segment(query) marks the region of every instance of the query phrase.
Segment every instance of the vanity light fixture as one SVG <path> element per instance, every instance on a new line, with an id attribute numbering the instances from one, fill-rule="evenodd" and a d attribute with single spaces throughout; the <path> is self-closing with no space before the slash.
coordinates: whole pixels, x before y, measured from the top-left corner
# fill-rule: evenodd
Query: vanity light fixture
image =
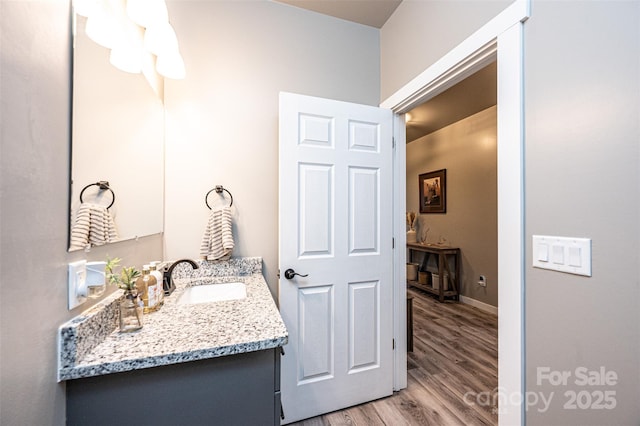
<path id="1" fill-rule="evenodd" d="M 149 77 L 148 63 L 150 54 L 155 56 L 155 71 L 162 76 L 173 79 L 183 79 L 186 74 L 184 62 L 179 51 L 177 37 L 173 28 L 168 21 L 168 12 L 165 0 L 74 0 L 74 11 L 79 15 L 87 17 L 86 33 L 93 41 L 110 50 L 110 64 L 127 73 L 143 73 L 151 85 L 155 88 Z"/>

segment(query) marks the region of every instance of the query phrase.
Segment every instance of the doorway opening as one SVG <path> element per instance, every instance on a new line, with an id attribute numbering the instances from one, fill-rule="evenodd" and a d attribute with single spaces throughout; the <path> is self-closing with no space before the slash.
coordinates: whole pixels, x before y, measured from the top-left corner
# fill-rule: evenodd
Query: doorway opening
<path id="1" fill-rule="evenodd" d="M 408 256 L 407 261 L 408 333 L 408 398 L 425 390 L 444 404 L 431 406 L 441 417 L 451 416 L 452 420 L 468 424 L 497 424 L 498 353 L 497 330 L 498 299 L 497 206 L 497 65 L 494 61 L 432 99 L 405 113 L 406 129 L 406 212 L 416 213 L 415 232 L 407 234 Z M 431 190 L 421 179 L 440 170 L 446 179 Z M 433 213 L 431 206 L 444 199 L 443 213 Z M 440 256 L 446 266 L 444 273 L 439 265 Z M 491 395 L 488 399 L 480 401 L 477 395 Z M 428 199 L 431 191 L 436 195 Z"/>
<path id="2" fill-rule="evenodd" d="M 523 79 L 523 25 L 530 13 L 529 2 L 525 0 L 515 2 L 381 104 L 396 113 L 394 136 L 397 144 L 403 147 L 405 140 L 404 114 L 416 106 L 436 96 L 489 63 L 498 61 L 497 143 L 498 173 L 498 278 L 502 284 L 498 290 L 499 390 L 499 423 L 516 425 L 524 423 L 524 407 L 520 398 L 524 393 L 524 198 L 523 172 L 524 120 Z M 406 192 L 406 158 L 404 150 L 397 150 L 394 162 L 394 235 L 401 248 L 406 246 Z M 394 336 L 401 343 L 405 342 L 406 330 L 406 256 L 404 250 L 396 250 L 394 254 L 394 294 Z M 396 351 L 395 360 L 394 390 L 406 388 L 406 352 Z"/>
<path id="3" fill-rule="evenodd" d="M 406 129 L 406 211 L 415 214 L 415 240 L 407 243 L 418 243 L 418 247 L 437 251 L 435 253 L 422 252 L 418 249 L 409 251 L 407 275 L 408 284 L 432 294 L 438 295 L 441 281 L 446 295 L 497 315 L 498 296 L 497 233 L 497 64 L 494 61 L 432 99 L 405 113 Z M 429 186 L 420 179 L 441 170 L 443 179 L 441 186 L 435 178 L 434 188 L 444 192 L 429 200 Z M 448 261 L 444 277 L 439 276 L 437 250 L 445 247 L 459 250 L 456 254 L 445 255 Z M 442 209 L 430 208 L 442 198 Z M 460 277 L 447 275 L 457 269 Z"/>

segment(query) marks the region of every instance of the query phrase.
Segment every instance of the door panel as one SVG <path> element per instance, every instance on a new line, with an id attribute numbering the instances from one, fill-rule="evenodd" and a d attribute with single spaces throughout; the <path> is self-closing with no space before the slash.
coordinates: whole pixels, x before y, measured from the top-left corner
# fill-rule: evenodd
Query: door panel
<path id="1" fill-rule="evenodd" d="M 393 262 L 392 239 L 392 165 L 391 111 L 379 108 L 284 93 L 280 96 L 280 184 L 279 207 L 280 271 L 291 268 L 307 276 L 281 277 L 279 298 L 281 313 L 290 334 L 282 361 L 282 403 L 286 417 L 284 424 L 390 395 L 393 391 L 392 296 Z"/>
<path id="2" fill-rule="evenodd" d="M 299 167 L 298 173 L 300 193 L 299 214 L 298 214 L 300 226 L 299 237 L 300 257 L 319 256 L 329 256 L 333 255 L 333 200 L 333 167 L 329 165 L 302 163 Z"/>
<path id="3" fill-rule="evenodd" d="M 374 169 L 357 167 L 349 167 L 349 255 L 371 253 L 378 254 L 379 237 L 378 233 L 379 225 L 379 198 L 378 169 Z"/>
<path id="4" fill-rule="evenodd" d="M 350 362 L 349 373 L 353 373 L 365 369 L 379 367 L 379 354 L 378 347 L 380 338 L 379 305 L 379 284 L 376 280 L 371 282 L 349 283 L 349 358 Z"/>
<path id="5" fill-rule="evenodd" d="M 349 146 L 351 150 L 357 150 L 371 152 L 379 152 L 379 127 L 378 123 L 369 123 L 350 120 L 349 123 Z"/>
<path id="6" fill-rule="evenodd" d="M 302 384 L 306 382 L 326 379 L 331 377 L 333 373 L 333 348 L 335 340 L 333 318 L 334 307 L 333 286 L 321 286 L 302 289 L 298 292 L 299 298 L 298 302 L 299 310 L 299 346 L 298 353 L 302 355 L 298 358 L 298 366 L 299 374 L 298 383 Z"/>
<path id="7" fill-rule="evenodd" d="M 300 119 L 299 129 L 300 133 L 299 140 L 299 145 L 304 145 L 324 147 L 333 147 L 333 140 L 332 121 L 331 117 L 326 117 L 304 114 L 300 114 Z"/>

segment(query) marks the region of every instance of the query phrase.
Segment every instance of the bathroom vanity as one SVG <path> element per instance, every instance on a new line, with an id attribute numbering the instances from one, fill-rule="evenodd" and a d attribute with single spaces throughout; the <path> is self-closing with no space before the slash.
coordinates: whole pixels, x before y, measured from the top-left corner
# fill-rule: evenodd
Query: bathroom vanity
<path id="1" fill-rule="evenodd" d="M 59 330 L 59 381 L 66 381 L 68 425 L 82 424 L 163 425 L 188 424 L 263 425 L 280 423 L 280 363 L 281 349 L 287 342 L 287 331 L 262 275 L 260 258 L 243 258 L 217 263 L 201 261 L 199 270 L 192 271 L 175 269 L 174 280 L 179 286 L 159 311 L 145 315 L 145 326 L 138 332 L 122 334 L 116 329 L 119 291 L 84 313 L 61 326 Z M 187 286 L 242 281 L 246 286 L 246 298 L 204 303 L 178 303 Z"/>

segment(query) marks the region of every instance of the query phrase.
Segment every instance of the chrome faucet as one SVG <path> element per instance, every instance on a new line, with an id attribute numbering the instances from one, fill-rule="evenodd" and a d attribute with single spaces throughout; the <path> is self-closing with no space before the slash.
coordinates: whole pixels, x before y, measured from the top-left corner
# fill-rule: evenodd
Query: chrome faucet
<path id="1" fill-rule="evenodd" d="M 181 259 L 173 263 L 164 271 L 163 276 L 163 289 L 166 296 L 170 295 L 176 288 L 173 282 L 172 277 L 172 273 L 174 269 L 178 264 L 183 263 L 190 263 L 194 270 L 200 268 L 193 260 L 187 259 Z"/>

